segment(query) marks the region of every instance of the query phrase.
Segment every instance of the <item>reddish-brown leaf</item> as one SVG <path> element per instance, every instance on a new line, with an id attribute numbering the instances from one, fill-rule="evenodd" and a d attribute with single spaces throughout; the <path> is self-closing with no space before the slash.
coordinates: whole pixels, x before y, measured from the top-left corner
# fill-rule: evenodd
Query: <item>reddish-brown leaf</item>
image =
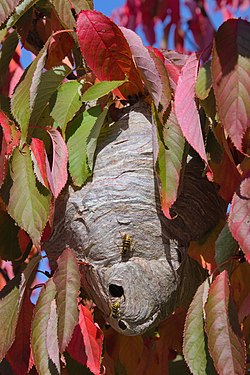
<path id="1" fill-rule="evenodd" d="M 171 91 L 169 79 L 168 74 L 166 68 L 164 64 L 164 57 L 160 51 L 155 48 L 150 49 L 148 48 L 150 55 L 154 62 L 162 83 L 162 89 L 161 96 L 158 108 L 158 113 L 161 119 L 162 123 L 164 123 L 164 115 L 169 105 L 171 98 Z"/>
<path id="2" fill-rule="evenodd" d="M 49 189 L 49 183 L 48 179 L 50 178 L 51 180 L 51 174 L 48 160 L 45 148 L 44 142 L 41 140 L 37 138 L 32 138 L 31 144 L 30 147 L 31 151 L 31 155 L 34 167 L 34 171 L 38 180 L 46 187 Z"/>
<path id="3" fill-rule="evenodd" d="M 150 55 L 149 51 L 147 49 L 143 44 L 141 39 L 136 33 L 131 30 L 127 29 L 123 27 L 120 27 L 124 36 L 126 37 L 134 59 L 148 90 L 151 94 L 157 109 L 162 95 L 162 84 L 160 76 L 154 61 Z"/>
<path id="4" fill-rule="evenodd" d="M 54 128 L 46 129 L 51 138 L 53 146 L 53 157 L 52 168 L 51 173 L 52 181 L 50 185 L 51 190 L 55 198 L 57 198 L 62 189 L 65 185 L 67 181 L 68 176 L 67 172 L 68 152 L 66 144 L 63 138 L 58 130 Z M 48 177 L 48 172 L 47 175 Z"/>
<path id="5" fill-rule="evenodd" d="M 219 29 L 216 34 L 214 43 L 212 63 L 211 67 L 214 91 L 218 108 L 218 113 L 223 125 L 228 133 L 237 149 L 243 152 L 242 141 L 245 133 L 250 126 L 250 109 L 249 105 L 250 99 L 250 45 L 249 41 L 250 27 L 250 23 L 241 19 L 228 19 Z"/>
<path id="6" fill-rule="evenodd" d="M 250 177 L 243 180 L 238 191 L 234 194 L 229 218 L 229 227 L 231 232 L 233 236 L 238 242 L 240 246 L 244 252 L 249 263 L 250 261 Z"/>
<path id="7" fill-rule="evenodd" d="M 83 365 L 86 366 L 96 375 L 100 374 L 100 365 L 102 350 L 103 336 L 102 332 L 98 326 L 94 322 L 90 311 L 83 305 L 79 305 L 79 322 L 75 329 L 71 340 L 66 350 L 70 355 L 74 359 Z"/>
<path id="8" fill-rule="evenodd" d="M 6 155 L 9 156 L 11 155 L 14 148 L 19 145 L 20 137 L 20 131 L 16 129 L 15 125 L 7 116 L 1 109 L 0 112 L 0 123 L 2 127 L 3 132 L 3 136 L 6 142 Z"/>
<path id="9" fill-rule="evenodd" d="M 245 366 L 245 354 L 244 343 L 241 337 L 238 336 L 230 325 L 228 309 L 229 303 L 229 282 L 227 272 L 224 271 L 220 274 L 219 274 L 212 284 L 210 288 L 207 303 L 205 307 L 206 315 L 206 330 L 208 338 L 208 343 L 209 351 L 213 360 L 215 368 L 220 375 L 243 375 Z"/>
<path id="10" fill-rule="evenodd" d="M 117 25 L 114 24 L 110 19 L 98 11 L 84 10 L 79 14 L 77 22 L 77 31 L 81 52 L 88 65 L 100 81 L 124 80 L 126 76 L 133 84 L 131 87 L 130 95 L 135 94 L 142 90 L 142 87 L 139 76 L 134 66 L 130 49 L 128 44 L 123 34 Z M 123 93 L 122 86 L 119 90 Z M 125 93 L 130 90 L 127 87 Z"/>
<path id="11" fill-rule="evenodd" d="M 30 300 L 29 291 L 30 290 L 26 290 L 21 310 L 19 315 L 18 322 L 16 330 L 15 340 L 13 344 L 7 354 L 6 358 L 10 364 L 12 369 L 16 375 L 26 375 L 29 366 L 30 354 L 30 336 L 31 322 L 33 314 L 33 305 Z"/>
<path id="12" fill-rule="evenodd" d="M 183 67 L 177 84 L 175 96 L 175 110 L 177 119 L 180 126 L 182 130 L 184 136 L 189 143 L 197 152 L 200 156 L 205 162 L 207 165 L 207 160 L 199 115 L 196 105 L 195 98 L 195 82 L 197 77 L 198 61 L 197 57 L 195 53 L 192 53 L 189 57 Z"/>
<path id="13" fill-rule="evenodd" d="M 241 178 L 239 171 L 236 166 L 230 149 L 227 141 L 225 137 L 224 130 L 218 123 L 214 130 L 215 135 L 217 140 L 224 150 L 224 152 L 221 160 L 218 164 L 212 160 L 209 163 L 213 173 L 213 181 L 220 186 L 219 193 L 226 202 L 231 202 L 234 193 L 240 184 Z"/>
<path id="14" fill-rule="evenodd" d="M 239 322 L 241 323 L 244 319 L 245 317 L 250 316 L 250 291 L 249 293 L 245 299 L 244 300 L 240 308 L 239 313 Z"/>

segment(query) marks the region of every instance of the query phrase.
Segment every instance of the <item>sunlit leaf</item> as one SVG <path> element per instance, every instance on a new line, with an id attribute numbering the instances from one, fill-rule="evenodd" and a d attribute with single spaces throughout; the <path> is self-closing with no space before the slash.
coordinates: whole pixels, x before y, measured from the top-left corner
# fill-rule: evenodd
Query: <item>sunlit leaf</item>
<path id="1" fill-rule="evenodd" d="M 160 181 L 160 188 L 162 209 L 166 217 L 171 218 L 169 210 L 177 198 L 178 189 L 180 177 L 180 173 L 182 166 L 182 161 L 185 145 L 185 140 L 182 134 L 182 132 L 178 123 L 173 108 L 167 121 L 163 127 L 156 118 L 158 135 L 159 149 L 157 161 L 157 170 Z"/>
<path id="2" fill-rule="evenodd" d="M 51 173 L 52 183 L 53 186 L 50 186 L 52 192 L 55 198 L 57 198 L 59 194 L 65 185 L 67 181 L 68 177 L 67 167 L 68 157 L 68 152 L 66 144 L 60 133 L 57 129 L 52 128 L 47 130 L 47 131 L 51 138 L 53 146 L 53 157 Z M 51 181 L 50 182 L 51 185 Z"/>
<path id="3" fill-rule="evenodd" d="M 233 237 L 228 227 L 228 223 L 226 223 L 215 243 L 215 258 L 217 265 L 218 265 L 223 269 L 225 268 L 226 264 L 223 265 L 223 263 L 230 259 L 233 255 L 234 256 L 239 246 L 237 242 Z"/>
<path id="4" fill-rule="evenodd" d="M 51 374 L 50 368 L 58 369 L 57 370 L 60 374 L 58 339 L 57 338 L 57 316 L 55 299 L 56 293 L 56 287 L 52 278 L 50 279 L 41 291 L 36 305 L 34 311 L 34 315 L 32 323 L 31 336 L 31 344 L 35 365 L 39 374 Z"/>
<path id="5" fill-rule="evenodd" d="M 51 115 L 57 123 L 60 128 L 61 128 L 63 133 L 65 132 L 67 124 L 73 118 L 76 113 L 80 108 L 82 104 L 81 95 L 81 84 L 76 81 L 69 81 L 62 84 L 59 88 L 57 92 L 56 101 L 54 105 L 52 112 L 51 110 Z"/>
<path id="6" fill-rule="evenodd" d="M 162 83 L 160 78 L 160 74 L 157 69 L 154 60 L 147 49 L 143 44 L 141 39 L 136 33 L 131 30 L 121 27 L 122 32 L 126 38 L 137 66 L 149 91 L 151 94 L 157 109 L 160 102 L 162 94 Z"/>
<path id="7" fill-rule="evenodd" d="M 195 84 L 197 74 L 198 64 L 198 60 L 195 52 L 189 56 L 182 70 L 177 84 L 175 96 L 175 109 L 177 120 L 182 130 L 184 136 L 188 142 L 195 150 L 207 164 L 207 161 L 200 120 L 194 96 Z"/>
<path id="8" fill-rule="evenodd" d="M 250 263 L 250 177 L 244 179 L 241 183 L 239 190 L 234 195 L 231 208 L 229 219 L 229 227 L 231 232 L 233 236 L 238 242 L 240 246 L 244 252 L 247 259 Z"/>
<path id="9" fill-rule="evenodd" d="M 15 340 L 13 344 L 8 352 L 6 357 L 11 366 L 12 369 L 16 375 L 25 375 L 28 371 L 30 355 L 30 338 L 31 322 L 33 314 L 33 305 L 30 300 L 29 290 L 26 290 L 24 299 L 18 319 L 17 327 L 16 328 Z"/>
<path id="10" fill-rule="evenodd" d="M 75 328 L 73 335 L 67 350 L 71 357 L 83 365 L 88 367 L 92 372 L 93 374 L 98 375 L 100 374 L 100 365 L 102 350 L 103 336 L 102 332 L 98 326 L 94 324 L 93 318 L 90 311 L 83 305 L 79 305 L 79 324 Z"/>
<path id="11" fill-rule="evenodd" d="M 39 182 L 41 182 L 45 187 L 49 189 L 48 173 L 50 173 L 49 163 L 46 152 L 44 142 L 41 140 L 37 138 L 32 138 L 31 145 L 30 144 L 31 156 L 33 162 L 35 174 Z"/>
<path id="12" fill-rule="evenodd" d="M 25 77 L 19 84 L 16 88 L 14 93 L 11 99 L 11 110 L 13 115 L 19 124 L 21 131 L 21 141 L 24 143 L 26 139 L 28 131 L 28 127 L 30 119 L 30 115 L 32 111 L 37 94 L 37 90 L 45 63 L 46 59 L 47 48 L 49 43 L 49 39 L 43 48 L 36 57 L 30 66 Z"/>
<path id="13" fill-rule="evenodd" d="M 38 89 L 37 95 L 35 99 L 30 121 L 33 127 L 37 124 L 42 125 L 40 120 L 49 104 L 49 101 L 52 95 L 57 89 L 65 77 L 70 73 L 70 69 L 67 66 L 63 65 L 61 66 L 55 67 L 46 72 L 42 74 L 40 83 Z"/>
<path id="14" fill-rule="evenodd" d="M 18 4 L 21 1 L 19 0 L 1 0 L 0 5 L 0 25 L 6 20 L 15 9 Z"/>
<path id="15" fill-rule="evenodd" d="M 186 319 L 184 331 L 183 351 L 185 359 L 192 373 L 198 375 L 206 375 L 207 362 L 206 339 L 204 329 L 204 306 L 207 300 L 209 285 L 208 278 L 198 288 L 189 308 Z"/>
<path id="16" fill-rule="evenodd" d="M 225 271 L 219 274 L 213 282 L 210 288 L 207 302 L 205 307 L 206 315 L 206 330 L 208 338 L 208 343 L 209 351 L 214 362 L 215 367 L 218 373 L 222 375 L 227 375 L 244 374 L 245 362 L 245 355 L 244 344 L 242 338 L 238 336 L 230 325 L 229 320 L 228 308 L 229 304 L 229 282 L 227 272 Z"/>
<path id="17" fill-rule="evenodd" d="M 88 101 L 95 100 L 109 93 L 113 90 L 117 88 L 127 81 L 125 80 L 121 80 L 123 81 L 103 81 L 96 84 L 92 86 L 86 91 L 84 93 L 82 97 L 83 102 L 84 101 Z"/>
<path id="18" fill-rule="evenodd" d="M 207 98 L 211 89 L 212 85 L 211 68 L 211 61 L 207 61 L 199 71 L 197 79 L 195 86 L 195 89 L 196 95 L 199 99 L 203 100 Z"/>
<path id="19" fill-rule="evenodd" d="M 242 146 L 242 141 L 245 133 L 250 126 L 250 109 L 249 105 L 250 97 L 250 45 L 249 41 L 250 25 L 248 21 L 240 19 L 228 19 L 218 30 L 215 36 L 211 69 L 212 71 L 213 86 L 215 94 L 218 112 L 221 121 L 227 132 L 238 150 L 243 151 Z"/>
<path id="20" fill-rule="evenodd" d="M 34 244 L 39 249 L 40 244 L 41 235 L 49 216 L 49 207 L 50 197 L 47 191 L 42 193 L 38 189 L 36 185 L 36 181 L 32 166 L 32 162 L 28 146 L 25 146 L 21 153 L 16 147 L 11 160 L 11 177 L 13 181 L 13 184 L 10 191 L 10 198 L 8 208 L 8 212 L 21 228 L 22 228 L 28 233 Z"/>
<path id="21" fill-rule="evenodd" d="M 58 259 L 57 261 L 58 267 L 55 274 L 53 278 L 57 290 L 57 294 L 56 298 L 58 313 L 58 331 L 59 349 L 62 354 L 69 343 L 72 336 L 74 328 L 78 322 L 78 303 L 77 299 L 80 286 L 80 276 L 79 267 L 75 256 L 72 250 L 66 249 Z"/>
<path id="22" fill-rule="evenodd" d="M 154 49 L 149 49 L 150 56 L 151 56 L 154 61 L 157 70 L 161 80 L 162 86 L 162 91 L 160 101 L 158 108 L 158 113 L 160 117 L 162 122 L 164 122 L 164 115 L 169 105 L 171 98 L 171 91 L 169 79 L 166 68 L 164 64 L 164 57 L 162 54 L 162 60 L 159 55 L 160 53 L 161 52 Z"/>
<path id="23" fill-rule="evenodd" d="M 100 81 L 107 81 L 124 80 L 126 76 L 131 83 L 128 82 L 119 88 L 123 95 L 131 95 L 138 94 L 142 89 L 141 80 L 133 62 L 131 52 L 127 42 L 123 34 L 117 25 L 111 21 L 108 17 L 97 11 L 85 10 L 79 14 L 77 22 L 77 34 L 79 41 L 81 52 L 88 65 Z"/>
<path id="24" fill-rule="evenodd" d="M 13 31 L 7 38 L 3 44 L 1 48 L 0 57 L 0 87 L 1 87 L 5 80 L 6 75 L 8 68 L 8 67 L 16 49 L 18 42 L 18 36 L 16 31 Z"/>
<path id="25" fill-rule="evenodd" d="M 101 109 L 99 105 L 90 109 L 80 114 L 76 117 L 71 125 L 69 138 L 67 143 L 69 155 L 69 171 L 74 185 L 79 187 L 83 185 L 86 180 L 91 174 L 90 168 L 89 168 L 87 160 L 87 140 L 94 125 L 98 117 L 101 113 Z"/>

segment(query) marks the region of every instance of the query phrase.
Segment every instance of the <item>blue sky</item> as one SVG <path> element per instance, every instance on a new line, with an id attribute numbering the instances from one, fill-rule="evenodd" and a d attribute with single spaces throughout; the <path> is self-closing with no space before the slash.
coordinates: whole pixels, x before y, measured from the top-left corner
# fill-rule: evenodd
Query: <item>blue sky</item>
<path id="1" fill-rule="evenodd" d="M 106 15 L 111 16 L 113 10 L 118 8 L 122 6 L 125 2 L 125 0 L 94 0 L 94 8 L 100 11 Z M 221 16 L 219 12 L 212 12 L 215 8 L 215 0 L 208 0 L 209 7 L 210 11 L 210 18 L 215 27 L 218 28 L 222 22 Z M 22 53 L 21 61 L 24 67 L 25 67 L 30 63 L 31 59 L 31 54 L 23 48 Z M 160 22 L 156 27 L 156 40 L 157 38 L 156 46 L 158 46 L 162 38 L 162 25 Z M 180 0 L 181 4 L 182 17 L 185 19 L 189 19 L 189 13 L 187 9 L 184 5 L 184 0 Z M 242 16 L 243 18 L 247 17 L 250 20 L 250 7 L 243 12 L 237 12 L 236 16 Z M 140 28 L 138 28 L 137 32 L 142 39 L 144 44 L 149 45 L 143 34 Z M 170 44 L 169 48 L 173 48 Z M 186 46 L 189 48 L 191 46 Z"/>

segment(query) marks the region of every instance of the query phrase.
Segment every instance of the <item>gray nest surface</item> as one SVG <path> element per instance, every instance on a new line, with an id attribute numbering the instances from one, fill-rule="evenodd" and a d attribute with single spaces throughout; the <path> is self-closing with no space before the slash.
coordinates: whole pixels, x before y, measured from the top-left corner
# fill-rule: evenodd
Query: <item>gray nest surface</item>
<path id="1" fill-rule="evenodd" d="M 44 248 L 51 259 L 59 255 L 67 246 L 74 250 L 78 259 L 87 263 L 81 267 L 83 286 L 102 312 L 106 320 L 118 331 L 127 335 L 138 335 L 148 330 L 171 314 L 176 307 L 188 305 L 198 285 L 204 280 L 206 273 L 196 262 L 186 255 L 189 241 L 199 238 L 216 224 L 219 219 L 225 215 L 225 204 L 218 196 L 214 185 L 202 176 L 202 164 L 193 158 L 186 168 L 182 191 L 173 208 L 174 220 L 167 220 L 160 209 L 159 195 L 155 179 L 152 143 L 152 130 L 153 122 L 150 110 L 145 103 L 139 102 L 127 109 L 125 114 L 116 122 L 109 126 L 103 128 L 98 143 L 93 178 L 78 191 L 69 186 L 61 195 L 56 205 L 54 234 Z"/>

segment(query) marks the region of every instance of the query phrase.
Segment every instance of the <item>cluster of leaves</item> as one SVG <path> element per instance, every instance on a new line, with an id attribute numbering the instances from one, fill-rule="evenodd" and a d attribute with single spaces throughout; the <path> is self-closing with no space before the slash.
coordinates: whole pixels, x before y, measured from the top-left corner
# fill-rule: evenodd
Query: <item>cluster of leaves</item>
<path id="1" fill-rule="evenodd" d="M 177 0 L 172 0 L 167 2 L 163 0 L 127 0 L 123 6 L 113 12 L 113 18 L 122 26 L 135 30 L 141 26 L 148 42 L 152 45 L 156 42 L 155 26 L 161 22 L 163 31 L 163 38 L 162 43 L 165 47 L 174 46 L 175 50 L 183 53 L 191 48 L 201 50 L 207 49 L 212 42 L 215 30 L 214 25 L 214 16 L 215 10 L 224 21 L 230 18 L 233 18 L 236 11 L 240 9 L 242 11 L 246 10 L 249 5 L 249 0 L 216 0 L 213 5 L 216 9 L 212 9 L 212 5 L 210 1 L 206 0 L 187 0 L 183 1 Z"/>
<path id="2" fill-rule="evenodd" d="M 230 19 L 222 25 L 214 37 L 212 54 L 202 62 L 198 53 L 185 54 L 145 47 L 139 37 L 131 30 L 118 26 L 103 14 L 92 10 L 93 6 L 90 0 L 15 1 L 9 0 L 1 7 L 2 43 L 0 62 L 1 107 L 0 112 L 1 151 L 0 156 L 0 231 L 1 235 L 0 256 L 2 260 L 24 260 L 29 253 L 32 244 L 40 251 L 42 241 L 48 240 L 53 226 L 54 202 L 67 182 L 81 188 L 93 171 L 96 144 L 102 125 L 113 120 L 114 113 L 122 101 L 137 96 L 151 104 L 153 116 L 155 166 L 160 188 L 162 211 L 171 220 L 171 208 L 181 190 L 182 172 L 189 148 L 196 152 L 204 162 L 204 173 L 219 186 L 219 194 L 231 207 L 228 221 L 219 223 L 207 237 L 190 245 L 189 253 L 210 271 L 211 277 L 198 290 L 188 312 L 184 332 L 184 356 L 193 374 L 203 374 L 214 365 L 219 374 L 243 374 L 245 365 L 245 342 L 242 336 L 242 330 L 246 338 L 249 330 L 249 308 L 250 290 L 246 280 L 249 275 L 250 247 L 249 203 L 250 199 L 249 128 L 250 70 L 249 23 L 240 19 Z M 76 260 L 69 249 L 58 260 L 58 269 L 42 289 L 34 311 L 29 299 L 23 296 L 28 293 L 29 277 L 38 258 L 32 260 L 21 275 L 28 280 L 4 287 L 0 306 L 2 327 L 9 327 L 1 340 L 1 359 L 6 356 L 15 373 L 24 374 L 34 363 L 39 374 L 60 373 L 61 361 L 75 359 L 98 375 L 100 368 L 102 334 L 94 324 L 86 307 L 77 304 L 77 295 L 80 283 Z M 137 339 L 139 353 L 135 362 L 124 365 L 123 348 L 113 350 L 107 346 L 104 361 L 111 374 L 120 366 L 131 366 L 129 374 L 147 368 L 143 358 L 153 358 L 164 366 L 153 350 L 168 355 L 169 349 L 180 351 L 181 345 L 171 345 L 167 339 L 166 329 L 159 328 L 160 341 L 155 337 Z M 20 65 L 18 39 L 37 56 L 24 73 Z M 26 341 L 21 352 L 25 357 L 24 371 L 15 369 L 14 352 L 20 352 L 20 341 Z M 247 262 L 239 264 L 240 249 Z M 21 323 L 28 312 L 24 335 Z M 30 325 L 32 356 L 29 347 Z M 9 349 L 13 343 L 19 350 Z M 242 327 L 238 326 L 238 316 Z M 113 361 L 106 360 L 111 356 Z"/>

